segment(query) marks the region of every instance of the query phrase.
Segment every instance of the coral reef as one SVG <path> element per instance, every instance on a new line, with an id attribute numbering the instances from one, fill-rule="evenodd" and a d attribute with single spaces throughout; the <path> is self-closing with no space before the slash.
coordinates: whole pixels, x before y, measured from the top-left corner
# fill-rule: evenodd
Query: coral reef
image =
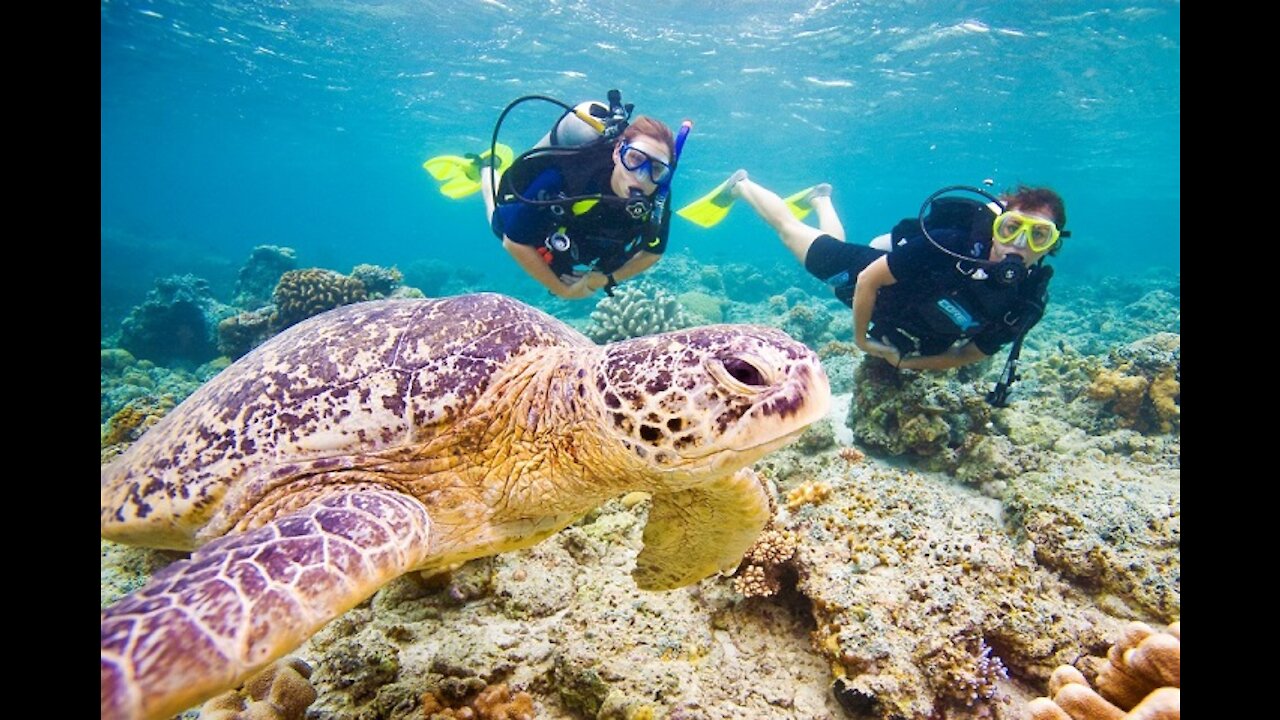
<path id="1" fill-rule="evenodd" d="M 394 267 L 390 268 L 369 264 L 359 264 L 353 268 L 350 277 L 360 281 L 368 294 L 368 299 L 376 299 L 390 297 L 403 283 L 403 274 Z"/>
<path id="2" fill-rule="evenodd" d="M 367 299 L 367 292 L 360 280 L 329 270 L 318 268 L 301 269 L 284 272 L 272 295 L 277 310 L 272 319 L 272 328 L 279 331 L 305 319 L 334 308 Z"/>
<path id="3" fill-rule="evenodd" d="M 614 297 L 605 297 L 597 304 L 586 332 L 596 342 L 605 343 L 680 329 L 696 325 L 695 319 L 686 312 L 675 297 L 657 285 L 641 281 L 621 286 L 614 290 Z"/>
<path id="4" fill-rule="evenodd" d="M 745 554 L 734 581 L 734 588 L 746 597 L 766 597 L 774 595 L 782 588 L 782 574 L 795 553 L 798 540 L 794 533 L 773 526 L 765 529 Z"/>
<path id="5" fill-rule="evenodd" d="M 1180 501 L 1178 476 L 1162 477 L 1144 468 L 1120 466 L 1084 456 L 1064 462 L 1050 471 L 1030 472 L 1009 480 L 1002 498 L 1007 519 L 1031 544 L 1037 560 L 1098 596 L 1106 596 L 1109 611 L 1126 618 L 1141 614 L 1171 621 L 1180 610 Z"/>
<path id="6" fill-rule="evenodd" d="M 234 360 L 242 356 L 271 337 L 274 333 L 271 322 L 275 309 L 272 304 L 255 310 L 242 312 L 221 321 L 218 326 L 218 348 L 221 353 Z"/>
<path id="7" fill-rule="evenodd" d="M 249 258 L 238 272 L 233 303 L 236 307 L 247 310 L 255 310 L 271 302 L 274 289 L 283 274 L 296 268 L 296 253 L 293 248 L 270 245 L 259 245 L 252 250 Z"/>
<path id="8" fill-rule="evenodd" d="M 221 319 L 233 313 L 233 309 L 218 302 L 212 295 L 207 280 L 187 274 L 169 276 L 158 279 L 144 302 L 134 307 L 121 324 L 119 346 L 140 359 L 146 359 L 164 365 L 197 365 L 218 356 L 216 327 Z"/>
<path id="9" fill-rule="evenodd" d="M 678 297 L 679 302 L 697 322 L 708 324 L 724 323 L 724 303 L 721 299 L 700 291 L 691 291 L 682 293 Z"/>
<path id="10" fill-rule="evenodd" d="M 420 289 L 427 297 L 438 297 L 446 294 L 446 288 L 449 284 L 454 272 L 454 266 L 446 263 L 436 258 L 428 258 L 410 263 L 404 272 L 404 282 L 409 285 Z"/>
<path id="11" fill-rule="evenodd" d="M 831 495 L 832 489 L 830 484 L 825 482 L 805 482 L 788 492 L 786 505 L 788 509 L 793 511 L 807 504 L 818 504 L 828 499 Z"/>
<path id="12" fill-rule="evenodd" d="M 309 681 L 313 670 L 305 661 L 295 657 L 286 657 L 274 663 L 265 670 L 245 683 L 243 687 L 217 696 L 206 702 L 201 709 L 200 720 L 303 720 L 306 710 L 317 698 L 317 693 Z"/>
<path id="13" fill-rule="evenodd" d="M 1108 651 L 1095 677 L 1096 692 L 1089 684 L 1080 670 L 1071 665 L 1059 666 L 1050 678 L 1049 689 L 1052 699 L 1041 696 L 1027 705 L 1029 720 L 1178 720 L 1180 716 L 1180 622 L 1172 623 L 1166 632 L 1157 632 L 1144 623 L 1133 622 L 1123 628 L 1119 639 Z"/>
<path id="14" fill-rule="evenodd" d="M 423 696 L 423 710 L 427 720 L 535 720 L 535 711 L 532 696 L 522 690 L 513 695 L 505 683 L 487 686 L 464 704 L 454 704 L 434 693 Z"/>
<path id="15" fill-rule="evenodd" d="M 119 443 L 132 443 L 177 404 L 173 397 L 168 395 L 143 395 L 127 401 L 124 406 L 107 420 L 101 432 L 101 448 L 105 449 Z"/>
<path id="16" fill-rule="evenodd" d="M 985 391 L 970 383 L 961 382 L 957 373 L 940 374 L 897 370 L 877 357 L 863 360 L 854 373 L 855 386 L 854 403 L 850 408 L 848 423 L 858 441 L 871 449 L 890 455 L 909 454 L 929 469 L 953 468 L 960 459 L 954 451 L 961 449 L 972 435 L 982 433 L 991 419 L 991 406 L 985 401 Z"/>
<path id="17" fill-rule="evenodd" d="M 824 305 L 813 302 L 802 302 L 791 307 L 781 319 L 781 328 L 790 335 L 816 350 L 832 337 L 828 329 L 835 317 Z"/>
<path id="18" fill-rule="evenodd" d="M 1103 404 L 1105 410 L 1118 416 L 1122 427 L 1131 427 L 1143 432 L 1153 431 L 1167 433 L 1178 430 L 1180 417 L 1180 336 L 1172 333 L 1160 333 L 1113 350 L 1109 356 L 1109 368 L 1098 369 L 1087 391 L 1088 397 Z"/>

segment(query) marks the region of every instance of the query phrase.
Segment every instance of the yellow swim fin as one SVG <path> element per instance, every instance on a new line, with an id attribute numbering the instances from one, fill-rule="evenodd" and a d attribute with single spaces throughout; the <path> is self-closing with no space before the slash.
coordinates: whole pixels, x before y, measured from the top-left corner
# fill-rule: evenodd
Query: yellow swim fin
<path id="1" fill-rule="evenodd" d="M 804 189 L 784 199 L 785 204 L 796 219 L 802 220 L 810 214 L 813 208 L 811 202 L 814 197 L 831 195 L 831 186 L 825 182 Z"/>
<path id="2" fill-rule="evenodd" d="M 741 169 L 736 171 L 725 181 L 705 195 L 682 208 L 676 211 L 676 214 L 688 220 L 705 228 L 709 228 L 719 223 L 728 213 L 735 199 L 731 192 L 736 184 L 747 177 L 746 171 Z"/>
<path id="3" fill-rule="evenodd" d="M 480 190 L 480 161 L 492 155 L 487 148 L 482 154 L 469 156 L 441 155 L 430 158 L 423 163 L 422 167 L 436 180 L 440 182 L 439 191 L 448 198 L 459 199 L 470 195 Z M 496 147 L 497 161 L 494 165 L 500 179 L 501 173 L 513 162 L 514 154 L 510 147 L 500 143 Z"/>

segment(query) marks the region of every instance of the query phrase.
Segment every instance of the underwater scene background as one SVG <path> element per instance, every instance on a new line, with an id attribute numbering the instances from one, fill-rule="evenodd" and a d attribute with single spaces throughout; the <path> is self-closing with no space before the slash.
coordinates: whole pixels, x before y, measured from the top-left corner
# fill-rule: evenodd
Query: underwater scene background
<path id="1" fill-rule="evenodd" d="M 307 717 L 339 718 L 499 717 L 505 706 L 549 718 L 1023 717 L 1057 665 L 1073 664 L 1093 682 L 1110 647 L 1133 621 L 1159 629 L 1180 619 L 1180 4 L 1176 2 L 849 2 L 837 0 L 642 3 L 490 0 L 206 2 L 103 0 L 101 14 L 101 306 L 103 462 L 113 457 L 203 382 L 279 327 L 268 320 L 282 272 L 315 269 L 337 298 L 500 291 L 542 308 L 600 341 L 721 320 L 776 325 L 820 352 L 840 409 L 794 445 L 756 465 L 778 487 L 781 504 L 768 538 L 785 551 L 760 552 L 736 574 L 663 595 L 637 592 L 627 574 L 640 541 L 645 501 L 615 500 L 540 546 L 471 563 L 444 580 L 402 579 L 328 627 L 301 649 L 320 695 Z M 1028 336 L 1007 409 L 983 402 L 1007 351 L 976 367 L 945 373 L 887 373 L 852 348 L 850 312 L 800 267 L 744 202 L 710 230 L 674 217 L 667 256 L 611 299 L 557 300 L 523 274 L 487 228 L 479 195 L 449 200 L 421 165 L 430 156 L 482 151 L 504 106 L 521 95 L 546 94 L 573 105 L 616 88 L 638 114 L 694 123 L 673 184 L 674 208 L 701 196 L 739 167 L 781 195 L 827 181 L 851 242 L 864 242 L 916 213 L 927 195 L 945 185 L 1050 185 L 1064 197 L 1072 235 L 1057 256 L 1048 315 Z M 103 541 L 103 604 L 111 602 L 179 554 L 129 549 Z M 543 135 L 562 111 L 533 101 L 510 113 L 498 139 L 521 152 Z"/>

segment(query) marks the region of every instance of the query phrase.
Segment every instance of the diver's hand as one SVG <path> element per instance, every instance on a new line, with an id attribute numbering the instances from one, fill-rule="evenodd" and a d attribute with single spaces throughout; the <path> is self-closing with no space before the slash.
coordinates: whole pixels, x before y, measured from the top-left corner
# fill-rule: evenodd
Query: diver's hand
<path id="1" fill-rule="evenodd" d="M 591 272 L 580 277 L 569 274 L 560 276 L 562 281 L 569 280 L 566 284 L 565 292 L 560 296 L 566 299 L 580 299 L 588 297 L 594 293 L 596 288 L 591 287 L 590 280 Z"/>
<path id="2" fill-rule="evenodd" d="M 890 345 L 873 340 L 867 339 L 858 346 L 865 352 L 870 355 L 882 358 L 896 367 L 900 365 L 901 361 L 901 356 L 898 350 Z"/>

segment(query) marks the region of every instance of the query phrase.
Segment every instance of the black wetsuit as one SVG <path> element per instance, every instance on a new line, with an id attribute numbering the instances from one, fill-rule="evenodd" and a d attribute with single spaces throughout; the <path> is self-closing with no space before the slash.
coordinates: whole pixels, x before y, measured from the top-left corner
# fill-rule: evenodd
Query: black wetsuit
<path id="1" fill-rule="evenodd" d="M 1001 285 L 985 270 L 975 273 L 979 266 L 944 253 L 923 236 L 917 217 L 898 222 L 891 233 L 892 250 L 888 255 L 889 270 L 897 282 L 879 289 L 868 335 L 893 346 L 903 354 L 935 355 L 945 351 L 959 340 L 971 340 L 985 355 L 992 355 L 1039 320 L 1046 302 L 1049 267 L 1033 267 L 1025 281 L 1014 285 Z M 931 236 L 947 249 L 964 256 L 984 260 L 990 256 L 994 215 L 984 204 L 960 199 L 937 200 L 928 221 Z M 826 234 L 814 240 L 805 258 L 805 268 L 833 288 L 837 298 L 850 307 L 858 273 L 886 252 L 866 246 L 844 243 Z"/>
<path id="2" fill-rule="evenodd" d="M 498 190 L 498 203 L 493 216 L 492 229 L 498 237 L 506 236 L 518 244 L 545 249 L 544 258 L 549 256 L 551 268 L 558 276 L 588 267 L 606 274 L 615 271 L 639 251 L 662 255 L 667 245 L 671 212 L 664 211 L 660 223 L 651 222 L 651 211 L 634 218 L 619 201 L 572 200 L 554 205 L 533 205 L 522 202 L 511 193 L 512 185 L 525 197 L 536 201 L 587 195 L 602 195 L 615 198 L 609 182 L 614 166 L 612 158 L 613 143 L 601 142 L 569 150 L 556 149 L 522 158 L 503 175 Z M 665 207 L 672 207 L 669 196 Z"/>

